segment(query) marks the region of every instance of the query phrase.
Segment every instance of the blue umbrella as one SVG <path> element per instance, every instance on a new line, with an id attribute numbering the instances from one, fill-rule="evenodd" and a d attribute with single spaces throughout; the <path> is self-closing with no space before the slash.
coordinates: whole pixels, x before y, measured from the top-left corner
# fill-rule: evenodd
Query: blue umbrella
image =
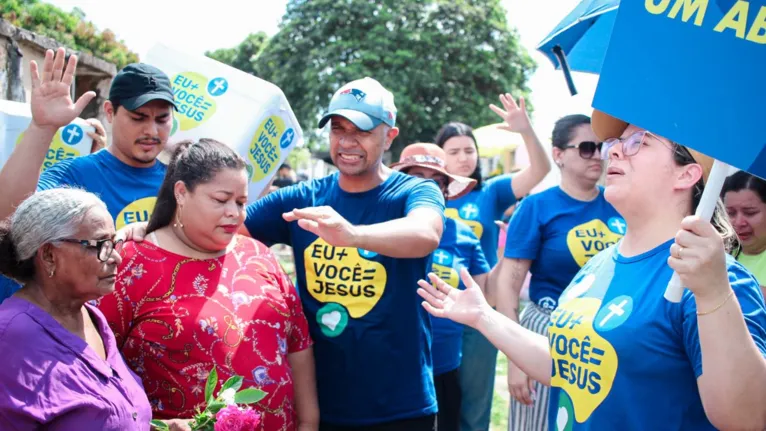
<path id="1" fill-rule="evenodd" d="M 582 0 L 551 32 L 536 48 L 547 56 L 554 66 L 563 70 L 569 88 L 572 95 L 577 94 L 571 75 L 571 71 L 585 72 L 599 74 L 606 53 L 620 0 Z"/>

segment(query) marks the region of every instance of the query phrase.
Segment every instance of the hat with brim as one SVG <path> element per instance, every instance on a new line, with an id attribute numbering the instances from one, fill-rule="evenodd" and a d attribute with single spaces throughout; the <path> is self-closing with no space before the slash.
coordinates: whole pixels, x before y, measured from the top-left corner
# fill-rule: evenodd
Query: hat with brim
<path id="1" fill-rule="evenodd" d="M 597 137 L 603 141 L 614 138 L 620 138 L 629 125 L 629 123 L 598 110 L 594 109 L 592 117 L 592 128 Z M 703 171 L 703 180 L 706 184 L 714 163 L 714 159 L 704 154 L 685 146 L 683 146 L 691 155 L 695 162 L 701 166 Z"/>
<path id="2" fill-rule="evenodd" d="M 340 116 L 350 121 L 358 128 L 363 131 L 369 131 L 383 123 L 383 121 L 359 111 L 348 109 L 339 109 L 334 111 L 330 112 L 323 116 L 318 125 L 320 129 L 324 127 L 327 122 L 334 116 Z"/>
<path id="3" fill-rule="evenodd" d="M 448 180 L 446 198 L 449 200 L 460 198 L 470 192 L 475 186 L 477 182 L 471 178 L 451 174 L 446 171 L 446 165 L 444 151 L 435 144 L 418 143 L 407 146 L 402 152 L 399 162 L 395 163 L 390 166 L 393 170 L 402 171 L 407 171 L 411 168 L 416 167 L 424 168 L 445 176 Z"/>
<path id="4" fill-rule="evenodd" d="M 174 101 L 172 96 L 168 95 L 164 92 L 150 92 L 152 93 L 147 93 L 131 98 L 120 100 L 120 104 L 129 111 L 134 111 L 152 101 L 159 100 L 167 101 L 177 111 L 178 109 Z"/>

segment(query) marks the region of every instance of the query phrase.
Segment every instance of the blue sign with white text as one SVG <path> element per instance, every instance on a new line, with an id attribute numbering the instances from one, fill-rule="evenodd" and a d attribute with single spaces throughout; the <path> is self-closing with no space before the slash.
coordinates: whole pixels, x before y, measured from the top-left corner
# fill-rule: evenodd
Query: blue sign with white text
<path id="1" fill-rule="evenodd" d="M 766 178 L 766 130 L 763 125 L 766 115 L 766 0 L 632 0 L 621 1 L 593 103 L 593 107 L 758 176 Z"/>

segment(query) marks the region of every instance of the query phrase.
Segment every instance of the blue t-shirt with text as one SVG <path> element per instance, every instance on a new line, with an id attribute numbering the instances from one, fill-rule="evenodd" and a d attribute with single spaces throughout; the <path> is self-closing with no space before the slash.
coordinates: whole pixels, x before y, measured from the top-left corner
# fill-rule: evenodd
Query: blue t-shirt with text
<path id="1" fill-rule="evenodd" d="M 517 201 L 511 187 L 512 179 L 510 174 L 494 177 L 483 182 L 481 189 L 472 191 L 466 195 L 456 199 L 447 201 L 447 209 L 445 215 L 469 226 L 480 241 L 485 256 L 491 267 L 497 263 L 497 255 L 499 230 L 494 221 L 501 220 L 505 211 Z"/>
<path id="2" fill-rule="evenodd" d="M 119 229 L 130 223 L 147 221 L 153 210 L 158 192 L 165 176 L 166 166 L 158 160 L 151 168 L 135 168 L 123 163 L 105 149 L 95 153 L 62 161 L 45 170 L 40 176 L 37 191 L 67 186 L 80 188 L 98 195 L 105 203 L 115 222 L 116 228 Z M 13 280 L 0 276 L 0 302 L 15 292 L 21 286 Z"/>
<path id="3" fill-rule="evenodd" d="M 431 208 L 441 214 L 444 208 L 444 197 L 434 182 L 394 172 L 380 185 L 366 192 L 350 193 L 341 189 L 337 172 L 326 177 L 279 189 L 248 206 L 245 224 L 252 237 L 268 244 L 283 243 L 293 247 L 299 291 L 314 343 L 319 404 L 323 422 L 351 426 L 368 425 L 435 414 L 437 408 L 433 379 L 431 344 L 432 331 L 430 317 L 422 307 L 417 291 L 417 281 L 425 278 L 430 269 L 431 255 L 422 258 L 398 259 L 357 248 L 332 246 L 294 222 L 287 223 L 282 216 L 284 212 L 307 207 L 330 206 L 353 225 L 370 225 L 402 218 L 416 208 Z"/>
<path id="4" fill-rule="evenodd" d="M 445 222 L 445 227 L 439 247 L 433 254 L 432 261 L 432 272 L 438 276 L 451 286 L 462 290 L 466 288 L 459 274 L 461 268 L 465 267 L 472 276 L 486 274 L 491 270 L 478 241 L 469 226 L 448 218 Z M 432 351 L 434 375 L 436 376 L 457 369 L 461 364 L 463 326 L 448 319 L 432 317 L 433 335 Z"/>
<path id="5" fill-rule="evenodd" d="M 697 385 L 697 378 L 703 374 L 702 359 L 694 295 L 686 289 L 680 303 L 668 302 L 663 295 L 673 273 L 667 263 L 673 239 L 634 258 L 618 254 L 619 244 L 597 255 L 579 272 L 560 298 L 558 308 L 552 313 L 549 328 L 549 340 L 553 362 L 549 411 L 551 429 L 572 431 L 593 430 L 715 430 L 706 417 Z M 760 352 L 766 356 L 766 312 L 760 287 L 753 277 L 727 254 L 729 280 L 742 310 L 750 334 Z"/>
<path id="6" fill-rule="evenodd" d="M 626 233 L 626 224 L 614 208 L 605 199 L 601 187 L 597 197 L 590 201 L 577 200 L 567 195 L 560 187 L 556 186 L 523 199 L 515 211 L 508 226 L 504 258 L 531 259 L 529 294 L 531 300 L 540 307 L 551 310 L 555 308 L 559 296 L 584 264 L 592 257 L 617 241 Z"/>
<path id="7" fill-rule="evenodd" d="M 77 187 L 97 195 L 103 200 L 114 220 L 117 230 L 133 222 L 146 222 L 153 211 L 157 195 L 166 173 L 166 165 L 157 160 L 152 167 L 138 168 L 127 165 L 103 148 L 96 153 L 59 162 L 41 174 L 37 189 L 44 190 L 65 186 Z"/>

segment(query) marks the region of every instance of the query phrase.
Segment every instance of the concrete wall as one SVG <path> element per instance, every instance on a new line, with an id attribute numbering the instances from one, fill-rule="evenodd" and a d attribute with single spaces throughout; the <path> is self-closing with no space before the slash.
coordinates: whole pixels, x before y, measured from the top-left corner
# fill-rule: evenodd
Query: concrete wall
<path id="1" fill-rule="evenodd" d="M 31 84 L 30 61 L 34 60 L 42 68 L 46 49 L 56 49 L 61 46 L 57 41 L 16 27 L 4 20 L 0 19 L 0 99 L 11 100 L 21 102 L 29 102 L 31 95 Z M 111 126 L 106 120 L 103 110 L 103 103 L 107 97 L 111 81 L 117 71 L 115 65 L 106 61 L 85 53 L 76 53 L 66 47 L 68 53 L 78 54 L 78 65 L 73 86 L 74 96 L 78 97 L 88 91 L 96 91 L 97 95 L 96 99 L 87 106 L 81 117 L 86 119 L 96 117 L 103 123 L 107 131 L 107 136 L 111 136 Z"/>

